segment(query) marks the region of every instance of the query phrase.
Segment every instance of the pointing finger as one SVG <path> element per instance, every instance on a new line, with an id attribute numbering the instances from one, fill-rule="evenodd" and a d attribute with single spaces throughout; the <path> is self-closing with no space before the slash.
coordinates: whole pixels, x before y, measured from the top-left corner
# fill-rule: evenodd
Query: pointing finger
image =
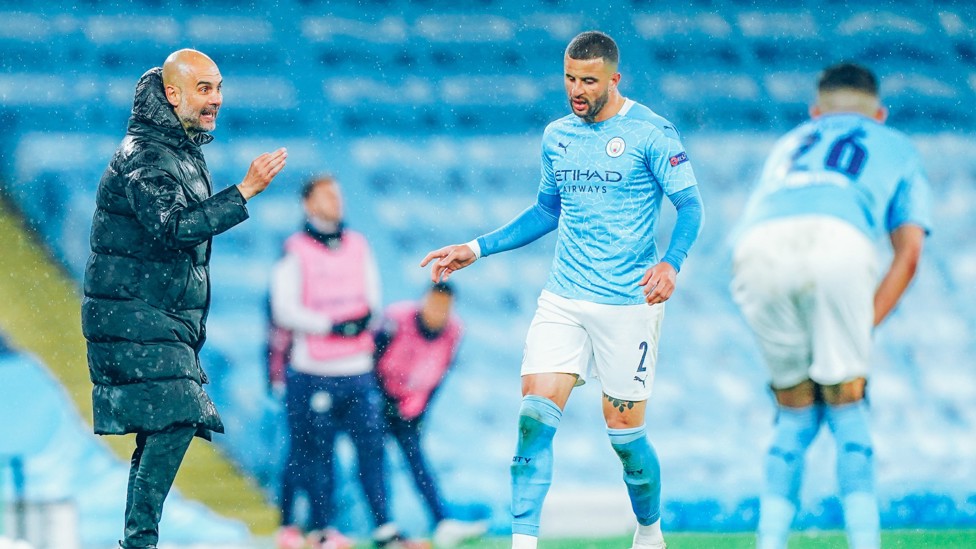
<path id="1" fill-rule="evenodd" d="M 442 250 L 436 250 L 428 253 L 422 260 L 419 267 L 424 267 L 434 259 L 442 256 Z"/>

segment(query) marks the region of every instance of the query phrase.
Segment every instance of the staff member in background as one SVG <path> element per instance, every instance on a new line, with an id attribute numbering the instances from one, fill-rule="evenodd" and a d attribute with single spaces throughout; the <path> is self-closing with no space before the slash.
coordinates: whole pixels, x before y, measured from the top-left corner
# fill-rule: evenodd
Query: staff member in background
<path id="1" fill-rule="evenodd" d="M 381 302 L 379 273 L 373 255 L 364 235 L 344 227 L 341 188 L 333 175 L 321 175 L 307 182 L 300 193 L 307 220 L 304 229 L 291 236 L 285 243 L 285 255 L 274 267 L 271 283 L 271 306 L 274 325 L 292 332 L 293 342 L 286 377 L 286 406 L 291 443 L 284 474 L 281 499 L 282 525 L 278 541 L 296 538 L 292 508 L 295 487 L 305 487 L 310 501 L 309 536 L 314 546 L 340 547 L 348 542 L 330 526 L 335 517 L 334 492 L 335 442 L 340 431 L 347 432 L 356 450 L 359 478 L 375 523 L 373 542 L 379 547 L 411 547 L 390 518 L 387 498 L 382 399 L 373 371 L 374 342 L 368 327 L 373 313 L 379 311 Z"/>
<path id="2" fill-rule="evenodd" d="M 449 518 L 421 446 L 421 435 L 424 418 L 432 397 L 453 364 L 463 331 L 462 323 L 452 312 L 454 297 L 453 287 L 445 282 L 432 283 L 421 302 L 401 302 L 390 305 L 385 311 L 382 325 L 375 337 L 376 373 L 386 400 L 385 415 L 388 428 L 403 452 L 417 487 L 436 525 L 433 538 L 436 547 L 453 547 L 466 540 L 479 537 L 485 533 L 488 524 L 484 521 L 468 522 Z"/>

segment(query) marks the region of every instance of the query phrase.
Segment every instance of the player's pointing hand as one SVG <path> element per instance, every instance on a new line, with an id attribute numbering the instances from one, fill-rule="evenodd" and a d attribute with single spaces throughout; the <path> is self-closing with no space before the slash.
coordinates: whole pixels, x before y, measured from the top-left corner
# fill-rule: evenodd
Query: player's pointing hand
<path id="1" fill-rule="evenodd" d="M 451 245 L 432 251 L 426 255 L 419 265 L 424 268 L 427 264 L 436 259 L 432 264 L 431 277 L 432 282 L 446 281 L 453 272 L 468 266 L 475 262 L 478 258 L 472 249 L 466 245 Z"/>
<path id="2" fill-rule="evenodd" d="M 650 305 L 661 303 L 669 299 L 675 289 L 676 277 L 677 273 L 675 269 L 671 264 L 662 261 L 647 270 L 638 285 L 644 286 L 645 301 Z"/>

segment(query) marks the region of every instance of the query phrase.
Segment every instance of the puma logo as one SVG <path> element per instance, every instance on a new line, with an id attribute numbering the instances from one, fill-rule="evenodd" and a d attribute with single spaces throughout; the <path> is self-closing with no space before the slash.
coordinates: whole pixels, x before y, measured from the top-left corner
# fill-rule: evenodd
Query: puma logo
<path id="1" fill-rule="evenodd" d="M 635 375 L 634 377 L 634 381 L 639 381 L 646 390 L 646 376 L 643 378 L 640 377 Z"/>
<path id="2" fill-rule="evenodd" d="M 572 142 L 568 142 L 568 143 L 564 145 L 562 142 L 557 142 L 557 145 L 558 147 L 563 149 L 565 151 L 563 152 L 568 152 L 568 147 L 571 143 Z"/>

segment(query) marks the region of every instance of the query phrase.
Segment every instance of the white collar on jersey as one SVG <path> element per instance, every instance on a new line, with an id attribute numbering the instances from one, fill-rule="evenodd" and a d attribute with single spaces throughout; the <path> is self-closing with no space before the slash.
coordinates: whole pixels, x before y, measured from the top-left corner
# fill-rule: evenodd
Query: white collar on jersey
<path id="1" fill-rule="evenodd" d="M 620 110 L 617 114 L 623 116 L 625 116 L 634 105 L 636 102 L 630 99 L 626 99 L 624 104 Z"/>

